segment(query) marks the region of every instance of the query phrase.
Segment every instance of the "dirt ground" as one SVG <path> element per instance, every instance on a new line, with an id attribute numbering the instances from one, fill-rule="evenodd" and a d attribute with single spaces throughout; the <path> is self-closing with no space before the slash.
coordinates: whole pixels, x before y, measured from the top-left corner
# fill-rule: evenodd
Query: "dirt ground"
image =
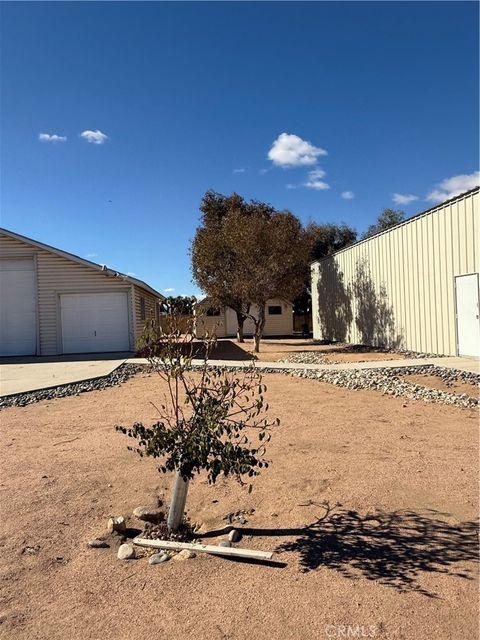
<path id="1" fill-rule="evenodd" d="M 406 381 L 423 386 L 459 395 L 464 394 L 474 398 L 478 397 L 478 386 L 472 383 L 457 381 L 453 381 L 447 384 L 440 376 L 420 374 L 412 374 L 403 376 Z"/>
<path id="2" fill-rule="evenodd" d="M 189 517 L 207 529 L 223 527 L 228 512 L 252 508 L 240 547 L 275 551 L 273 566 L 244 563 L 199 554 L 195 559 L 149 567 L 145 559 L 118 561 L 114 549 L 88 549 L 85 543 L 103 532 L 108 516 L 132 513 L 132 509 L 168 492 L 170 478 L 157 473 L 153 460 L 140 459 L 127 449 L 127 438 L 113 430 L 116 423 L 153 422 L 157 415 L 150 401 L 159 402 L 158 378 L 139 375 L 120 387 L 4 410 L 1 415 L 2 474 L 0 480 L 1 531 L 0 576 L 1 592 L 0 637 L 9 639 L 62 640 L 253 640 L 300 640 L 357 637 L 421 640 L 473 639 L 478 637 L 476 557 L 478 418 L 473 410 L 387 397 L 371 390 L 353 391 L 314 381 L 275 374 L 264 377 L 272 415 L 281 418 L 268 449 L 273 465 L 254 481 L 251 494 L 234 482 L 221 480 L 212 488 L 203 477 L 192 482 L 188 501 Z"/>
<path id="3" fill-rule="evenodd" d="M 379 351 L 373 351 L 366 348 L 354 348 L 350 345 L 336 344 L 321 345 L 310 339 L 294 338 L 266 338 L 261 340 L 260 353 L 256 354 L 259 361 L 268 362 L 283 360 L 297 353 L 304 352 L 322 353 L 325 357 L 325 363 L 370 361 L 402 359 L 405 357 L 401 354 Z M 253 350 L 253 340 L 247 337 L 243 345 L 229 339 L 220 339 L 211 357 L 217 359 L 245 360 L 252 356 Z"/>

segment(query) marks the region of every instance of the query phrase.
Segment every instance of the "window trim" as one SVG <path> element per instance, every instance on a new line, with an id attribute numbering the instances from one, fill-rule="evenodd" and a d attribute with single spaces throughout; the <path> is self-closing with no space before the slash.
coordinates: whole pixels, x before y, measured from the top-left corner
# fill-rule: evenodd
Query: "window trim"
<path id="1" fill-rule="evenodd" d="M 276 316 L 277 315 L 283 315 L 283 309 L 281 304 L 277 305 L 268 305 L 268 315 Z M 272 313 L 272 309 L 280 310 L 278 311 L 273 311 Z"/>

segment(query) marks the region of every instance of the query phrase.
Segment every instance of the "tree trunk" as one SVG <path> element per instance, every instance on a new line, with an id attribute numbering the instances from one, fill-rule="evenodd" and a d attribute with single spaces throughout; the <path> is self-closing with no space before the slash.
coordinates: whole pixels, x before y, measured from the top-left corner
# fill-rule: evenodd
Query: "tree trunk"
<path id="1" fill-rule="evenodd" d="M 254 341 L 254 353 L 259 353 L 260 349 L 260 342 L 262 337 L 265 324 L 265 304 L 258 304 L 258 317 L 255 322 L 255 332 L 253 337 Z"/>
<path id="2" fill-rule="evenodd" d="M 244 343 L 244 336 L 243 329 L 245 318 L 245 316 L 237 311 L 236 313 L 237 317 L 237 341 L 240 343 Z"/>
<path id="3" fill-rule="evenodd" d="M 183 520 L 187 495 L 189 483 L 189 480 L 185 481 L 179 472 L 177 472 L 174 483 L 171 502 L 167 522 L 168 529 L 173 532 L 178 530 L 179 527 Z"/>

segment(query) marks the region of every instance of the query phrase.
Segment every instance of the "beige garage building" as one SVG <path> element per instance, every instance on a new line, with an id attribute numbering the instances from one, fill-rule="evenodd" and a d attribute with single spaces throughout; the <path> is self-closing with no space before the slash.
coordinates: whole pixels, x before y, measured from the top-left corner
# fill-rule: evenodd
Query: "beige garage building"
<path id="1" fill-rule="evenodd" d="M 232 337 L 236 336 L 237 330 L 237 319 L 236 312 L 229 307 L 224 306 L 219 308 L 213 305 L 206 299 L 200 303 L 204 308 L 205 312 L 197 321 L 197 336 L 202 336 L 206 330 L 210 333 L 214 331 L 217 337 Z M 276 298 L 267 301 L 266 308 L 265 325 L 263 333 L 264 337 L 283 336 L 293 335 L 293 305 L 284 299 Z M 253 335 L 254 331 L 254 321 L 250 318 L 246 318 L 244 325 L 244 335 L 248 337 Z M 255 308 L 256 305 L 252 305 L 252 313 L 257 317 L 258 312 Z"/>
<path id="2" fill-rule="evenodd" d="M 419 214 L 392 228 L 337 252 L 333 255 L 312 264 L 312 302 L 314 338 L 361 344 L 396 347 L 412 351 L 451 355 L 480 356 L 479 286 L 480 256 L 480 232 L 479 189 L 476 188 Z"/>
<path id="3" fill-rule="evenodd" d="M 0 229 L 0 356 L 33 355 L 45 356 L 80 353 L 133 351 L 143 329 L 145 320 L 158 318 L 159 304 L 164 296 L 143 282 L 74 255 L 4 229 Z"/>

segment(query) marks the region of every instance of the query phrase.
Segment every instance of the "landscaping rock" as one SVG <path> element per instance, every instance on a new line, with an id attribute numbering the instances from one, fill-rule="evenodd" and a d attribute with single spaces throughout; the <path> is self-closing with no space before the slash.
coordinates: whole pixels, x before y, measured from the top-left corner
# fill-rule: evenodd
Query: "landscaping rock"
<path id="1" fill-rule="evenodd" d="M 118 560 L 119 559 L 123 560 L 134 559 L 136 556 L 136 554 L 134 546 L 130 544 L 126 543 L 125 543 L 121 545 L 120 546 L 117 553 Z"/>
<path id="2" fill-rule="evenodd" d="M 118 532 L 120 533 L 126 531 L 126 524 L 124 516 L 115 516 L 110 518 L 109 519 L 107 525 L 107 529 L 109 533 Z"/>
<path id="3" fill-rule="evenodd" d="M 133 510 L 133 515 L 140 520 L 157 524 L 165 519 L 165 515 L 163 511 L 158 508 L 138 507 Z"/>
<path id="4" fill-rule="evenodd" d="M 98 539 L 93 539 L 87 543 L 87 546 L 91 548 L 107 548 L 110 546 L 109 545 L 106 541 Z"/>
<path id="5" fill-rule="evenodd" d="M 171 558 L 168 554 L 163 552 L 164 553 L 156 553 L 151 556 L 150 557 L 148 561 L 149 565 L 154 565 L 162 563 L 167 561 Z"/>
<path id="6" fill-rule="evenodd" d="M 421 400 L 471 408 L 478 406 L 478 398 L 473 395 L 478 393 L 480 378 L 478 374 L 436 366 L 419 364 L 414 366 L 372 369 L 332 370 L 301 370 L 291 371 L 290 374 L 295 377 L 309 378 L 352 389 L 373 389 L 394 397 L 399 397 L 403 396 L 409 399 Z M 447 383 L 462 382 L 472 384 L 472 396 L 447 392 L 412 383 L 403 378 L 409 374 L 438 376 Z"/>
<path id="7" fill-rule="evenodd" d="M 221 540 L 218 544 L 219 547 L 231 547 L 232 545 L 230 540 Z"/>
<path id="8" fill-rule="evenodd" d="M 183 561 L 181 560 L 191 559 L 196 557 L 196 553 L 192 551 L 187 549 L 184 549 L 174 556 L 174 559 L 176 560 Z"/>
<path id="9" fill-rule="evenodd" d="M 232 529 L 229 534 L 227 539 L 231 542 L 237 542 L 241 540 L 242 536 L 242 535 L 240 531 L 236 529 Z"/>

